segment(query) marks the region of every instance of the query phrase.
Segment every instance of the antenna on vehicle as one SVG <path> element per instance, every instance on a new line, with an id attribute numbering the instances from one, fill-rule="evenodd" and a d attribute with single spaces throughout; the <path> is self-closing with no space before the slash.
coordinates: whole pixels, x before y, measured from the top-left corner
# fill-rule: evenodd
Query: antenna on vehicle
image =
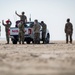
<path id="1" fill-rule="evenodd" d="M 29 20 L 31 23 L 31 13 L 30 16 Z"/>

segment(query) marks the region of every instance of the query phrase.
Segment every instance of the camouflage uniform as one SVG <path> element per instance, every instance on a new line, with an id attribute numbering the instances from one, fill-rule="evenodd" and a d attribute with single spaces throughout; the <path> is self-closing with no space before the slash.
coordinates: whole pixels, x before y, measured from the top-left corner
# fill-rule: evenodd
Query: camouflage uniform
<path id="1" fill-rule="evenodd" d="M 35 44 L 39 44 L 40 42 L 40 25 L 41 24 L 38 23 L 34 24 L 33 28 L 34 32 L 34 42 Z"/>
<path id="2" fill-rule="evenodd" d="M 25 25 L 25 20 L 28 18 L 24 15 L 21 15 L 20 18 L 23 22 Z"/>
<path id="3" fill-rule="evenodd" d="M 27 18 L 24 14 L 26 13 L 22 12 L 22 15 L 17 14 L 17 12 L 15 12 L 15 13 L 18 17 L 19 15 L 21 22 L 22 20 L 24 25 L 27 21 Z"/>
<path id="4" fill-rule="evenodd" d="M 5 27 L 6 36 L 7 44 L 9 44 L 9 33 L 8 32 L 11 25 L 12 24 L 11 21 L 9 23 L 5 24 L 4 25 L 4 21 L 2 21 L 2 23 Z"/>
<path id="5" fill-rule="evenodd" d="M 25 35 L 24 29 L 24 25 L 21 21 L 18 25 L 19 31 L 19 44 L 21 44 L 21 40 L 23 45 L 24 43 L 24 33 Z"/>
<path id="6" fill-rule="evenodd" d="M 42 38 L 44 44 L 45 42 L 46 37 L 45 39 L 46 34 L 46 31 L 47 27 L 45 23 L 43 22 L 41 22 L 42 30 Z"/>
<path id="7" fill-rule="evenodd" d="M 73 27 L 72 23 L 68 22 L 69 23 L 66 23 L 65 27 L 66 39 L 66 43 L 68 43 L 68 36 L 70 36 L 70 43 L 72 43 L 72 37 L 73 31 Z"/>
<path id="8" fill-rule="evenodd" d="M 20 17 L 20 19 L 23 23 L 22 22 L 22 26 L 23 27 L 19 28 L 19 42 L 21 45 L 21 40 L 24 45 L 24 36 L 25 32 L 24 31 L 26 21 L 27 23 L 27 18 L 24 14 L 26 13 L 22 12 L 22 15 L 17 14 L 17 12 L 15 12 L 16 15 Z"/>

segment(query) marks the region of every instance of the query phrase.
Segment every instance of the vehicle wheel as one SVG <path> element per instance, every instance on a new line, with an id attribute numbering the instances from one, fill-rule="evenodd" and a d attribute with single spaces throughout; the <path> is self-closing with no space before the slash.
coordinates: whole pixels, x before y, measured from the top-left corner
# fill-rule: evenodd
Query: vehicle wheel
<path id="1" fill-rule="evenodd" d="M 30 44 L 30 41 L 25 42 L 28 44 Z"/>
<path id="2" fill-rule="evenodd" d="M 12 41 L 13 44 L 17 44 L 17 41 L 15 40 Z"/>
<path id="3" fill-rule="evenodd" d="M 34 41 L 32 41 L 32 44 L 34 44 Z"/>

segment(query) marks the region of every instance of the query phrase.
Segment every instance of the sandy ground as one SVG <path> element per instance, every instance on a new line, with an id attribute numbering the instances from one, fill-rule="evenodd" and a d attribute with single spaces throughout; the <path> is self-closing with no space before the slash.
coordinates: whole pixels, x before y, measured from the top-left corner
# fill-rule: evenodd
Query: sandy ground
<path id="1" fill-rule="evenodd" d="M 65 42 L 61 42 L 57 41 L 56 43 L 56 41 L 51 43 L 52 44 L 43 44 L 37 45 L 29 44 L 31 45 L 26 44 L 22 45 L 16 44 L 18 45 L 14 45 L 11 43 L 8 45 L 5 44 L 5 41 L 0 41 L 0 75 L 75 75 L 75 42 L 72 43 L 74 44 L 65 44 Z"/>

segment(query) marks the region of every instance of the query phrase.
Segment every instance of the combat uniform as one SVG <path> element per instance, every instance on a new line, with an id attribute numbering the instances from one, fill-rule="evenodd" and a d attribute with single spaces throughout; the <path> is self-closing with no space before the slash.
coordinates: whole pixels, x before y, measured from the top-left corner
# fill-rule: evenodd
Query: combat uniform
<path id="1" fill-rule="evenodd" d="M 16 14 L 17 15 L 21 18 L 19 19 L 23 22 L 24 26 L 27 21 L 27 17 L 24 15 L 24 11 L 22 15 L 17 14 L 17 11 Z"/>
<path id="2" fill-rule="evenodd" d="M 21 22 L 22 20 L 24 25 L 25 24 L 25 20 L 28 18 L 24 15 L 21 15 L 20 18 Z"/>
<path id="3" fill-rule="evenodd" d="M 21 21 L 18 25 L 19 31 L 19 44 L 21 44 L 21 41 L 23 45 L 24 43 L 24 33 L 25 35 L 24 29 L 24 25 Z"/>
<path id="4" fill-rule="evenodd" d="M 4 24 L 4 22 L 2 22 L 5 27 L 6 36 L 7 44 L 9 44 L 9 32 L 8 32 L 11 25 L 12 24 L 11 21 L 5 21 L 10 23 Z"/>
<path id="5" fill-rule="evenodd" d="M 42 27 L 42 38 L 44 44 L 45 42 L 46 37 L 45 39 L 46 34 L 46 31 L 47 27 L 45 23 L 41 23 Z"/>
<path id="6" fill-rule="evenodd" d="M 66 23 L 65 27 L 66 39 L 66 43 L 68 43 L 68 35 L 70 38 L 70 43 L 72 43 L 72 37 L 73 31 L 73 27 L 72 23 L 68 22 L 69 23 Z"/>
<path id="7" fill-rule="evenodd" d="M 35 23 L 33 27 L 34 33 L 34 42 L 35 44 L 39 44 L 40 42 L 40 24 L 38 22 L 36 25 Z"/>

